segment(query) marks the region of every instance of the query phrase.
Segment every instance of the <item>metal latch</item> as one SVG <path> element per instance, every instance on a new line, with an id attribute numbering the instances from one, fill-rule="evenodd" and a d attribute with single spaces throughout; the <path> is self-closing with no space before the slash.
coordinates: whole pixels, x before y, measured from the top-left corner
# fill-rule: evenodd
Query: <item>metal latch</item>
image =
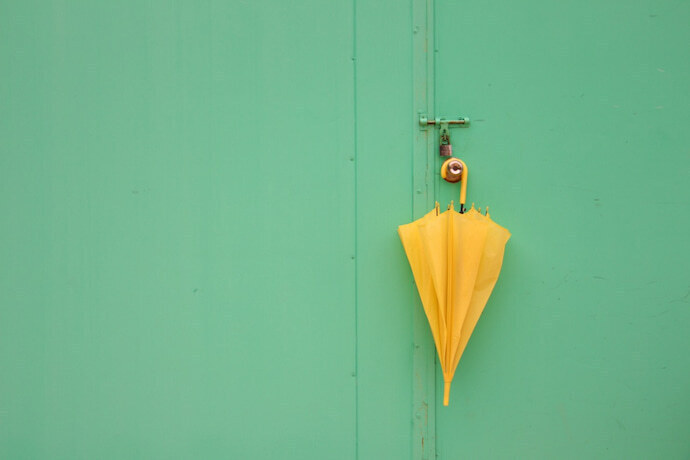
<path id="1" fill-rule="evenodd" d="M 468 125 L 470 121 L 468 117 L 460 117 L 456 119 L 451 119 L 439 118 L 429 119 L 426 114 L 420 114 L 419 121 L 420 126 L 423 128 L 430 126 L 440 126 L 439 141 L 439 155 L 445 157 L 452 157 L 452 147 L 450 139 L 450 133 L 449 129 L 451 125 Z"/>

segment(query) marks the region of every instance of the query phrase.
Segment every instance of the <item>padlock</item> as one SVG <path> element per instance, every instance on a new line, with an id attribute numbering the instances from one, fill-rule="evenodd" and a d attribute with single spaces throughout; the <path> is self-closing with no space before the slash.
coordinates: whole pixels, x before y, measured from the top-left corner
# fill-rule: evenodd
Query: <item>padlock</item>
<path id="1" fill-rule="evenodd" d="M 452 146 L 450 142 L 450 135 L 447 123 L 445 123 L 441 125 L 440 134 L 440 148 L 439 152 L 440 156 L 445 157 L 452 157 Z"/>
<path id="2" fill-rule="evenodd" d="M 452 155 L 452 145 L 450 144 L 445 144 L 441 143 L 440 146 L 440 156 L 445 157 L 451 157 Z"/>

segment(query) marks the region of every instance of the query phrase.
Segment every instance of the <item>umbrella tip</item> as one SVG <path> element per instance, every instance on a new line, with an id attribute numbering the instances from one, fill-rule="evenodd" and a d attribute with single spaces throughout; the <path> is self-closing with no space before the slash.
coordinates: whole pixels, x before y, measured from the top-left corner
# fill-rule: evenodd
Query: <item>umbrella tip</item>
<path id="1" fill-rule="evenodd" d="M 444 384 L 444 394 L 443 405 L 448 407 L 449 403 L 449 398 L 451 383 L 450 381 L 445 381 Z"/>
<path id="2" fill-rule="evenodd" d="M 484 214 L 488 217 L 490 217 L 489 211 L 489 207 L 487 204 L 486 209 L 486 213 Z"/>

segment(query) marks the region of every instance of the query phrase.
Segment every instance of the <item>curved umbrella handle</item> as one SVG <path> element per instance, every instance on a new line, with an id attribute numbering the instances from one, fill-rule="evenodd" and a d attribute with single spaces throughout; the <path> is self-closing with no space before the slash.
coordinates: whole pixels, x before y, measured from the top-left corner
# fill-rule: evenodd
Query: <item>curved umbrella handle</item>
<path id="1" fill-rule="evenodd" d="M 442 178 L 449 182 L 461 182 L 460 201 L 460 213 L 464 213 L 464 206 L 466 202 L 466 197 L 468 174 L 468 168 L 465 162 L 457 158 L 449 158 L 442 164 L 441 173 Z"/>
<path id="2" fill-rule="evenodd" d="M 460 209 L 461 213 L 464 212 L 464 206 L 466 202 L 466 196 L 468 176 L 468 168 L 466 164 L 462 160 L 458 160 L 462 163 L 463 167 L 461 178 L 460 204 Z"/>

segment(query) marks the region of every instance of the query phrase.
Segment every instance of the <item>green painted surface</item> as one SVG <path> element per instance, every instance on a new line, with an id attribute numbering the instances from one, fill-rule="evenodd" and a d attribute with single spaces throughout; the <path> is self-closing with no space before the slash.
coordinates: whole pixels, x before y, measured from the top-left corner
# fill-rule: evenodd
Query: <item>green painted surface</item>
<path id="1" fill-rule="evenodd" d="M 414 132 L 412 122 L 412 68 L 410 43 L 411 13 L 409 8 L 396 7 L 395 2 L 356 2 L 357 179 L 357 306 L 358 328 L 358 459 L 410 459 L 412 444 L 412 327 L 416 304 L 411 290 L 410 277 L 397 235 L 397 224 L 411 218 L 412 182 L 411 144 Z M 386 24 L 382 34 L 382 20 L 385 16 Z"/>
<path id="2" fill-rule="evenodd" d="M 690 357 L 688 353 L 689 300 L 688 207 L 690 64 L 688 57 L 690 3 L 674 1 L 597 1 L 459 2 L 436 0 L 436 101 L 439 114 L 465 113 L 474 120 L 470 129 L 453 133 L 454 151 L 470 166 L 469 199 L 483 206 L 490 204 L 493 217 L 512 231 L 501 278 L 456 372 L 450 408 L 437 408 L 437 449 L 440 459 L 475 458 L 688 458 L 690 448 Z M 451 197 L 449 187 L 442 187 L 442 196 Z"/>
<path id="3" fill-rule="evenodd" d="M 299 2 L 3 2 L 0 8 L 0 153 L 2 226 L 0 240 L 0 459 L 141 458 L 352 459 L 356 448 L 355 309 L 355 252 L 353 41 L 352 3 Z"/>
<path id="4" fill-rule="evenodd" d="M 0 2 L 0 425 L 0 459 L 135 458 L 359 459 L 552 458 L 681 458 L 688 455 L 690 363 L 687 357 L 688 291 L 687 233 L 688 116 L 687 5 L 681 2 L 490 3 L 413 0 L 409 2 L 272 2 Z M 469 199 L 491 205 L 495 217 L 512 231 L 503 275 L 458 369 L 450 407 L 442 408 L 433 386 L 435 355 L 395 227 L 423 213 L 435 198 L 454 199 L 458 188 L 436 181 L 436 140 L 418 129 L 418 113 L 473 117 L 472 127 L 451 132 L 455 152 L 471 166 Z"/>

